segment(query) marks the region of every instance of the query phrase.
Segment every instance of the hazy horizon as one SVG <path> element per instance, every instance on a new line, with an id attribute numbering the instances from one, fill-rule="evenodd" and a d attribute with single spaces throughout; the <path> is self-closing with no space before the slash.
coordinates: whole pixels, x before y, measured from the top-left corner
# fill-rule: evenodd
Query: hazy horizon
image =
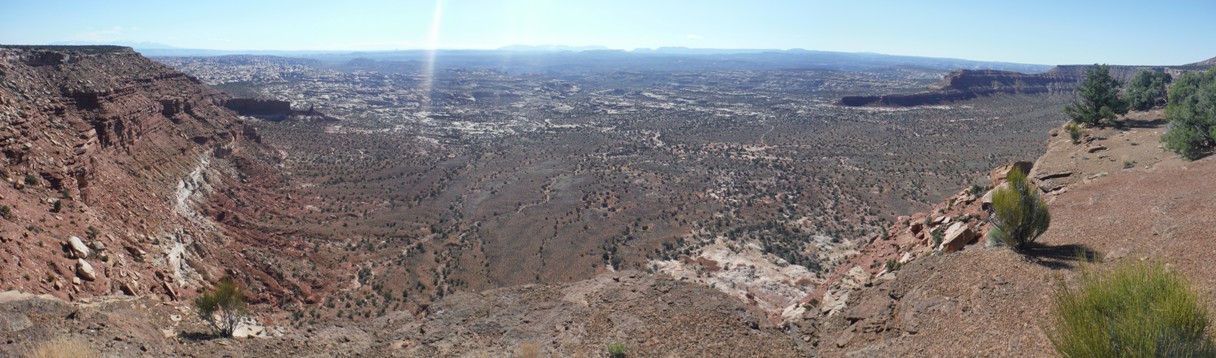
<path id="1" fill-rule="evenodd" d="M 713 2 L 651 2 L 628 0 L 609 3 L 570 3 L 546 0 L 501 1 L 446 1 L 268 2 L 165 3 L 141 0 L 110 3 L 71 1 L 60 3 L 11 3 L 0 6 L 0 43 L 25 44 L 81 43 L 150 43 L 178 48 L 229 51 L 329 51 L 348 52 L 408 50 L 491 50 L 513 45 L 586 47 L 597 46 L 618 50 L 678 47 L 705 49 L 801 49 L 817 51 L 853 52 L 1035 64 L 1077 64 L 1176 65 L 1200 61 L 1216 56 L 1216 48 L 1195 47 L 1216 34 L 1206 19 L 1216 11 L 1216 3 L 1183 0 L 1142 4 L 1131 2 L 1067 2 L 1032 1 L 1008 4 L 975 3 L 960 1 L 853 3 L 782 1 L 757 3 Z"/>

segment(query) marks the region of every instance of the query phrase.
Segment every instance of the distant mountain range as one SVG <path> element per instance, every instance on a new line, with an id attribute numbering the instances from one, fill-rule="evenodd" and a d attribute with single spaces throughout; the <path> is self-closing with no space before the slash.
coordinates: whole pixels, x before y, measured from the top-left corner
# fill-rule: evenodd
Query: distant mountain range
<path id="1" fill-rule="evenodd" d="M 459 65 L 476 66 L 500 62 L 493 59 L 507 57 L 527 63 L 549 62 L 558 63 L 568 62 L 573 57 L 600 58 L 631 55 L 677 57 L 703 57 L 699 60 L 707 60 L 709 56 L 725 56 L 721 60 L 746 63 L 763 68 L 786 68 L 852 70 L 907 66 L 946 70 L 997 70 L 1030 73 L 1042 73 L 1054 67 L 1050 65 L 914 56 L 892 55 L 869 52 L 838 52 L 801 49 L 730 49 L 675 47 L 641 48 L 630 50 L 613 49 L 598 45 L 576 46 L 546 44 L 542 45 L 515 44 L 493 49 L 443 49 L 436 51 L 439 57 L 458 61 Z M 143 55 L 153 57 L 251 55 L 311 58 L 322 60 L 347 61 L 357 58 L 379 60 L 421 61 L 430 57 L 431 50 L 406 50 L 360 51 L 338 50 L 223 50 L 182 48 L 161 43 L 124 41 L 114 42 L 79 41 L 60 41 L 50 45 L 114 45 L 131 47 Z M 1216 66 L 1216 58 L 1212 58 L 1182 66 Z M 473 60 L 479 56 L 483 61 Z"/>
<path id="2" fill-rule="evenodd" d="M 514 72 L 566 72 L 616 70 L 647 71 L 737 69 L 761 70 L 770 69 L 802 69 L 856 71 L 908 67 L 943 71 L 964 70 L 995 70 L 1028 73 L 1041 73 L 1053 68 L 1048 65 L 966 60 L 962 59 L 891 55 L 865 52 L 840 52 L 799 49 L 724 49 L 677 47 L 641 48 L 630 50 L 614 50 L 604 46 L 514 45 L 493 49 L 468 50 L 448 49 L 435 51 L 419 50 L 368 51 L 278 50 L 221 50 L 181 48 L 153 42 L 116 42 L 111 44 L 131 47 L 145 56 L 154 57 L 257 55 L 306 58 L 329 62 L 347 62 L 355 59 L 378 61 L 427 61 L 435 57 L 438 67 L 479 67 Z M 100 43 L 75 41 L 53 43 L 57 45 L 96 45 Z M 1216 65 L 1214 58 L 1189 65 Z"/>
<path id="3" fill-rule="evenodd" d="M 555 45 L 521 45 L 517 44 L 503 47 L 496 49 L 502 51 L 539 52 L 578 52 L 585 51 L 610 50 L 610 48 L 603 46 L 577 46 Z"/>

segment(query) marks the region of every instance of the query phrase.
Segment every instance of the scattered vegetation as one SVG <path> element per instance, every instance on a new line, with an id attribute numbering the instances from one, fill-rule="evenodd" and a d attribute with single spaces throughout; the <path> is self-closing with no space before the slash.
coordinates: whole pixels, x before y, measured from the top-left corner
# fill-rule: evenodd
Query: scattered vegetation
<path id="1" fill-rule="evenodd" d="M 607 348 L 609 356 L 615 358 L 621 358 L 626 357 L 626 347 L 624 343 L 618 342 L 613 342 L 608 344 Z"/>
<path id="2" fill-rule="evenodd" d="M 86 342 L 79 338 L 60 337 L 53 340 L 43 342 L 38 345 L 32 350 L 28 356 L 30 358 L 64 358 L 68 357 L 75 358 L 92 358 L 101 357 L 99 353 L 92 349 Z"/>
<path id="3" fill-rule="evenodd" d="M 86 230 L 86 235 L 90 240 L 94 240 L 98 238 L 101 234 L 101 230 L 93 226 L 88 226 Z"/>
<path id="4" fill-rule="evenodd" d="M 1071 122 L 1065 125 L 1065 129 L 1068 133 L 1071 140 L 1073 144 L 1079 144 L 1081 140 L 1082 135 L 1081 128 L 1075 123 Z"/>
<path id="5" fill-rule="evenodd" d="M 902 267 L 902 263 L 895 259 L 888 259 L 885 264 L 886 271 L 890 272 L 894 272 L 899 271 Z"/>
<path id="6" fill-rule="evenodd" d="M 1121 98 L 1119 92 L 1120 82 L 1109 75 L 1109 66 L 1096 64 L 1087 71 L 1086 78 L 1076 89 L 1079 98 L 1064 108 L 1064 112 L 1076 123 L 1094 126 L 1101 126 L 1108 122 L 1112 122 L 1120 115 L 1127 114 L 1128 106 L 1125 100 Z"/>
<path id="7" fill-rule="evenodd" d="M 206 322 L 212 329 L 214 334 L 221 337 L 231 337 L 240 321 L 248 316 L 244 293 L 230 278 L 224 278 L 209 292 L 197 298 L 194 304 L 200 318 Z"/>
<path id="8" fill-rule="evenodd" d="M 1001 233 L 999 227 L 992 227 L 988 232 L 985 237 L 987 241 L 986 244 L 989 247 L 1000 247 L 1004 245 L 1004 241 L 1001 241 Z"/>
<path id="9" fill-rule="evenodd" d="M 1015 167 L 1007 177 L 1008 186 L 997 190 L 993 196 L 993 204 L 994 214 L 992 219 L 997 238 L 1007 246 L 1017 251 L 1023 251 L 1031 246 L 1034 240 L 1047 230 L 1050 223 L 1050 216 L 1046 204 L 1039 196 L 1036 188 L 1031 187 L 1025 174 L 1020 169 Z"/>
<path id="10" fill-rule="evenodd" d="M 1181 274 L 1169 271 L 1159 262 L 1122 263 L 1109 272 L 1101 273 L 1090 267 L 1083 270 L 1076 288 L 1061 284 L 1055 295 L 1056 322 L 1050 338 L 1057 351 L 1064 357 L 1209 357 L 1216 353 L 1211 340 L 1207 335 L 1209 320 L 1206 305 Z"/>
<path id="11" fill-rule="evenodd" d="M 452 292 L 481 290 L 515 284 L 565 282 L 591 277 L 599 268 L 644 269 L 650 260 L 675 260 L 695 253 L 724 233 L 732 245 L 760 244 L 764 252 L 823 275 L 827 250 L 807 250 L 809 241 L 836 246 L 876 235 L 898 214 L 955 193 L 974 178 L 974 167 L 987 168 L 1036 154 L 1041 134 L 1060 125 L 1053 120 L 1071 96 L 994 96 L 975 99 L 969 105 L 904 111 L 872 111 L 830 106 L 799 113 L 807 103 L 786 101 L 789 85 L 757 86 L 728 93 L 665 85 L 673 80 L 700 83 L 799 83 L 799 95 L 833 102 L 845 94 L 915 91 L 941 79 L 937 71 L 912 78 L 904 70 L 883 81 L 842 72 L 794 71 L 710 71 L 688 75 L 658 73 L 609 79 L 593 73 L 562 78 L 586 88 L 621 88 L 620 94 L 589 90 L 563 93 L 555 108 L 531 106 L 515 95 L 555 83 L 553 78 L 481 71 L 455 72 L 435 84 L 438 91 L 467 94 L 470 83 L 496 94 L 473 101 L 433 98 L 429 105 L 452 116 L 409 132 L 377 130 L 399 126 L 399 113 L 416 113 L 415 100 L 373 100 L 400 97 L 387 89 L 415 85 L 408 69 L 390 74 L 386 66 L 371 92 L 352 92 L 345 86 L 365 87 L 363 76 L 330 77 L 330 70 L 264 76 L 291 80 L 239 85 L 273 97 L 294 98 L 301 93 L 310 93 L 308 102 L 360 125 L 347 135 L 331 135 L 324 123 L 258 121 L 252 124 L 266 141 L 291 153 L 312 153 L 285 162 L 292 174 L 281 178 L 283 187 L 316 182 L 314 208 L 296 217 L 266 211 L 255 216 L 265 234 L 287 228 L 304 235 L 334 239 L 308 248 L 320 263 L 286 260 L 274 263 L 300 280 L 313 282 L 354 278 L 360 265 L 347 270 L 328 263 L 357 259 L 376 263 L 367 285 L 333 298 L 345 317 L 374 315 L 383 310 L 416 309 Z M 476 247 L 500 237 L 521 237 L 520 249 L 493 260 Z M 528 129 L 501 121 L 512 117 L 545 118 L 563 130 Z M 353 112 L 320 96 L 367 98 L 371 107 Z M 874 128 L 875 123 L 896 123 L 924 136 L 917 138 Z M 946 118 L 977 118 L 965 131 L 939 125 Z M 763 115 L 722 117 L 714 112 L 749 110 Z M 433 238 L 450 238 L 453 245 L 419 239 L 418 230 Z M 960 139 L 983 150 L 956 151 Z M 668 106 L 688 100 L 706 104 L 702 106 Z M 553 270 L 552 258 L 561 258 L 566 269 Z M 452 123 L 477 123 L 477 129 L 459 128 Z M 442 146 L 431 144 L 431 138 L 447 138 Z M 615 108 L 618 101 L 630 102 L 628 109 Z M 324 318 L 335 316 L 336 310 L 322 310 Z M 664 98 L 635 95 L 641 92 L 660 94 Z M 476 222 L 479 232 L 463 235 Z M 756 144 L 768 147 L 763 154 L 754 151 Z M 679 165 L 655 165 L 674 160 Z"/>
<path id="12" fill-rule="evenodd" d="M 979 184 L 972 184 L 969 190 L 972 196 L 981 196 L 985 194 L 988 189 L 987 187 Z"/>
<path id="13" fill-rule="evenodd" d="M 1167 132 L 1161 137 L 1167 148 L 1190 160 L 1198 159 L 1212 148 L 1216 134 L 1216 69 L 1212 69 L 1203 74 L 1195 73 L 1185 75 L 1179 78 L 1169 90 L 1169 102 L 1166 107 L 1166 118 L 1169 122 Z"/>
<path id="14" fill-rule="evenodd" d="M 1142 111 L 1167 104 L 1167 88 L 1172 80 L 1171 74 L 1163 72 L 1158 72 L 1145 70 L 1141 70 L 1127 85 L 1125 89 L 1125 96 L 1129 105 L 1133 109 Z"/>
<path id="15" fill-rule="evenodd" d="M 0 217 L 2 217 L 7 220 L 12 220 L 13 218 L 12 209 L 7 205 L 2 205 L 4 206 L 0 206 Z"/>

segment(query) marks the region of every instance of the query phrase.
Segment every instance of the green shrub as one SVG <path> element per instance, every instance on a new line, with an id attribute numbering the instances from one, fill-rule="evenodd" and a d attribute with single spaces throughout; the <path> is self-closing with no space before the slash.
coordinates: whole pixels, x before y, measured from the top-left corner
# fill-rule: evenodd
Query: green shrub
<path id="1" fill-rule="evenodd" d="M 940 247 L 944 239 L 944 234 L 945 226 L 936 229 L 930 232 L 930 235 L 934 244 L 934 248 Z"/>
<path id="2" fill-rule="evenodd" d="M 0 217 L 2 217 L 7 220 L 12 220 L 13 216 L 11 208 L 7 205 L 2 205 L 4 206 L 0 206 Z"/>
<path id="3" fill-rule="evenodd" d="M 1167 92 L 1168 86 L 1172 79 L 1170 74 L 1163 72 L 1157 72 L 1145 70 L 1141 70 L 1128 84 L 1125 90 L 1125 96 L 1129 105 L 1132 109 L 1144 111 L 1167 103 Z"/>
<path id="4" fill-rule="evenodd" d="M 1009 174 L 1007 178 L 1008 185 L 997 190 L 993 195 L 993 207 L 994 213 L 992 219 L 997 237 L 1007 246 L 1017 251 L 1023 251 L 1031 246 L 1036 238 L 1046 231 L 1050 224 L 1050 216 L 1046 204 L 1039 196 L 1036 188 L 1030 186 L 1025 173 L 1015 167 Z"/>
<path id="5" fill-rule="evenodd" d="M 976 184 L 972 184 L 969 190 L 971 195 L 976 196 L 981 196 L 985 194 L 988 189 L 987 187 L 982 185 Z"/>
<path id="6" fill-rule="evenodd" d="M 1165 147 L 1189 160 L 1197 159 L 1213 146 L 1216 135 L 1216 67 L 1202 74 L 1192 73 L 1180 77 L 1169 90 L 1169 102 L 1166 107 L 1166 118 L 1169 122 L 1166 133 L 1162 137 Z"/>
<path id="7" fill-rule="evenodd" d="M 1080 127 L 1075 123 L 1070 122 L 1064 126 L 1073 144 L 1079 144 L 1081 137 L 1082 133 Z"/>
<path id="8" fill-rule="evenodd" d="M 29 186 L 33 186 L 38 185 L 39 182 L 38 177 L 32 174 L 27 174 L 24 179 L 24 183 Z"/>
<path id="9" fill-rule="evenodd" d="M 1079 98 L 1071 104 L 1065 107 L 1064 111 L 1074 122 L 1096 126 L 1103 125 L 1105 121 L 1113 121 L 1120 115 L 1126 114 L 1128 110 L 1127 103 L 1120 97 L 1118 89 L 1120 85 L 1119 81 L 1109 75 L 1109 66 L 1096 64 L 1086 71 L 1086 79 L 1076 87 L 1076 91 Z"/>
<path id="10" fill-rule="evenodd" d="M 198 316 L 212 328 L 214 334 L 221 337 L 231 337 L 237 326 L 248 314 L 244 293 L 230 278 L 224 278 L 217 283 L 213 290 L 197 298 L 194 303 Z"/>
<path id="11" fill-rule="evenodd" d="M 1181 274 L 1168 271 L 1162 264 L 1155 262 L 1122 263 L 1109 272 L 1099 273 L 1091 267 L 1083 269 L 1076 288 L 1061 284 L 1055 294 L 1055 327 L 1048 333 L 1055 348 L 1063 357 L 1212 357 L 1216 352 L 1207 333 L 1209 318 L 1205 304 Z"/>
<path id="12" fill-rule="evenodd" d="M 987 247 L 1000 247 L 1004 245 L 1004 243 L 1001 239 L 1002 234 L 999 227 L 991 227 L 985 237 L 987 241 Z"/>
<path id="13" fill-rule="evenodd" d="M 607 348 L 609 356 L 615 358 L 622 358 L 626 356 L 626 348 L 624 343 L 618 342 L 613 342 L 608 344 Z"/>
<path id="14" fill-rule="evenodd" d="M 887 272 L 893 272 L 897 271 L 902 268 L 902 263 L 895 259 L 888 259 L 885 263 L 885 268 Z"/>

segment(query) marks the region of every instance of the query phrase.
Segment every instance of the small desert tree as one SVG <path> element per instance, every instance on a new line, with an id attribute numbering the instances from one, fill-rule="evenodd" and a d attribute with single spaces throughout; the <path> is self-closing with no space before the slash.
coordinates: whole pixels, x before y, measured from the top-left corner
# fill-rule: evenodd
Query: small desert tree
<path id="1" fill-rule="evenodd" d="M 224 278 L 217 283 L 213 290 L 195 299 L 195 307 L 200 318 L 209 324 L 215 335 L 223 337 L 231 337 L 239 322 L 248 315 L 244 294 L 240 288 L 229 278 Z"/>
<path id="2" fill-rule="evenodd" d="M 1157 72 L 1146 70 L 1142 70 L 1129 82 L 1125 90 L 1125 96 L 1129 105 L 1133 109 L 1143 111 L 1158 106 L 1165 105 L 1167 102 L 1168 85 L 1173 80 L 1170 74 L 1163 72 Z"/>
<path id="3" fill-rule="evenodd" d="M 1127 104 L 1119 95 L 1120 82 L 1109 75 L 1109 66 L 1095 64 L 1092 68 L 1088 69 L 1085 80 L 1077 86 L 1076 91 L 1079 98 L 1071 104 L 1065 107 L 1064 111 L 1074 122 L 1094 126 L 1102 125 L 1104 121 L 1113 121 L 1120 115 L 1126 114 L 1128 110 Z"/>
<path id="4" fill-rule="evenodd" d="M 1169 90 L 1169 102 L 1166 107 L 1166 117 L 1169 122 L 1167 132 L 1163 135 L 1162 140 L 1167 148 L 1190 160 L 1198 159 L 1207 150 L 1212 147 L 1216 133 L 1216 69 L 1212 69 L 1204 73 L 1192 73 L 1180 77 Z"/>
<path id="5" fill-rule="evenodd" d="M 1031 186 L 1025 173 L 1016 167 L 1008 174 L 1006 186 L 1000 187 L 993 195 L 993 235 L 1005 245 L 1017 251 L 1023 251 L 1029 247 L 1037 237 L 1047 230 L 1050 224 L 1050 216 L 1046 204 L 1037 193 L 1037 189 Z"/>

